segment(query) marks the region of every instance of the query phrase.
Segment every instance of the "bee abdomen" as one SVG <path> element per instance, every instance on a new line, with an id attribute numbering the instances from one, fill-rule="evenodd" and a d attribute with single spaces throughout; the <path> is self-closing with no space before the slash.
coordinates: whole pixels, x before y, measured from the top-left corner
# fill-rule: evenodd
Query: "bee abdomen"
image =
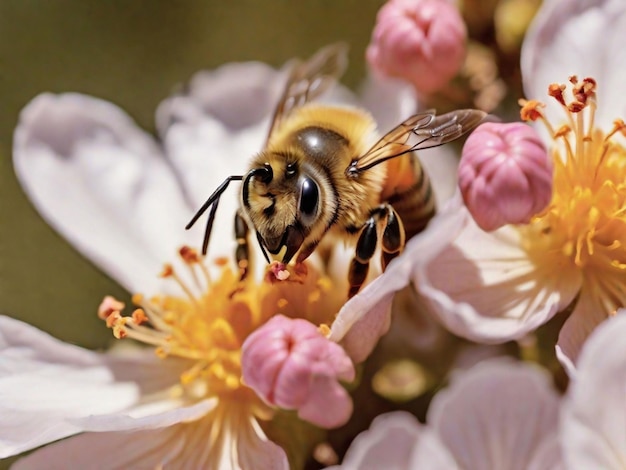
<path id="1" fill-rule="evenodd" d="M 429 177 L 423 169 L 417 158 L 414 158 L 412 164 L 414 178 L 412 184 L 406 188 L 400 189 L 389 197 L 388 201 L 396 211 L 402 220 L 405 230 L 407 239 L 421 232 L 427 225 L 430 220 L 436 213 L 436 206 L 431 184 Z"/>

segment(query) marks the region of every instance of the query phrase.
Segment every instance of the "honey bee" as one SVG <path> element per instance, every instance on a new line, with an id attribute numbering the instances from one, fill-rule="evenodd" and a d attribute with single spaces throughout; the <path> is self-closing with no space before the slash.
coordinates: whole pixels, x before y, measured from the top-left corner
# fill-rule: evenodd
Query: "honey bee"
<path id="1" fill-rule="evenodd" d="M 238 244 L 235 256 L 244 277 L 248 264 L 248 230 L 252 228 L 266 260 L 270 262 L 269 254 L 282 256 L 282 262 L 288 264 L 295 256 L 296 263 L 302 262 L 312 254 L 326 235 L 333 234 L 342 239 L 356 239 L 355 254 L 349 269 L 349 298 L 358 293 L 367 276 L 371 259 L 380 246 L 382 268 L 402 252 L 406 239 L 422 231 L 435 213 L 435 204 L 429 180 L 414 151 L 441 145 L 456 139 L 476 127 L 486 114 L 477 110 L 459 110 L 438 116 L 432 110 L 414 114 L 376 141 L 376 125 L 370 114 L 361 109 L 326 105 L 312 102 L 341 76 L 347 64 L 347 46 L 335 44 L 322 49 L 307 61 L 294 63 L 274 114 L 264 148 L 253 159 L 245 175 L 231 175 L 216 189 L 187 225 L 187 230 L 210 208 L 203 246 L 205 255 L 220 197 L 232 181 L 241 181 L 240 208 L 235 217 L 235 233 Z"/>

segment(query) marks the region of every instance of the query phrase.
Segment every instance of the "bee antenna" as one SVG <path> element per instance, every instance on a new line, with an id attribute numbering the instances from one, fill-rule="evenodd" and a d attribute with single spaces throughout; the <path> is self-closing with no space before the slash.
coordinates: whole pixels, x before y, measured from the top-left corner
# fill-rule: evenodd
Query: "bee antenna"
<path id="1" fill-rule="evenodd" d="M 249 184 L 252 177 L 258 176 L 261 181 L 265 184 L 268 184 L 273 178 L 273 171 L 271 166 L 269 163 L 265 163 L 263 167 L 260 167 L 251 169 L 245 177 L 243 184 L 242 193 L 242 198 L 243 202 L 246 207 L 250 207 L 249 198 Z"/>
<path id="2" fill-rule="evenodd" d="M 243 175 L 231 175 L 223 181 L 192 218 L 185 228 L 188 231 L 206 211 L 211 207 L 204 236 L 202 253 L 205 255 L 208 247 L 208 243 L 212 229 L 212 227 L 219 202 L 221 196 L 227 188 L 231 181 L 240 181 L 243 179 Z"/>

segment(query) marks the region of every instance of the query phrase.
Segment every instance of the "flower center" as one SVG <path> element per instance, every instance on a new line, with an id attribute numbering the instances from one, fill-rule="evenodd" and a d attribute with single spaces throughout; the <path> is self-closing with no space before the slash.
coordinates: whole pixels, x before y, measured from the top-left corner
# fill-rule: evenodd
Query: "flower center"
<path id="1" fill-rule="evenodd" d="M 238 398 L 251 391 L 241 383 L 241 347 L 247 336 L 274 315 L 278 313 L 293 317 L 306 318 L 318 324 L 331 320 L 338 308 L 338 304 L 329 303 L 332 284 L 328 278 L 319 276 L 315 271 L 303 272 L 299 267 L 281 271 L 280 277 L 269 274 L 260 283 L 248 277 L 243 279 L 229 268 L 224 260 L 217 261 L 220 272 L 218 279 L 212 279 L 203 259 L 192 248 L 182 247 L 179 253 L 187 268 L 188 277 L 184 279 L 170 264 L 165 267 L 160 277 L 172 280 L 184 294 L 179 296 L 161 295 L 147 298 L 139 294 L 133 295 L 133 303 L 138 307 L 129 317 L 121 314 L 124 304 L 110 297 L 105 298 L 99 309 L 99 315 L 113 331 L 115 337 L 119 339 L 128 337 L 153 346 L 159 358 L 175 357 L 189 360 L 190 365 L 180 377 L 180 384 L 187 397 L 197 399 L 213 396 L 224 398 L 233 394 Z"/>
<path id="2" fill-rule="evenodd" d="M 557 129 L 549 123 L 542 111 L 544 105 L 536 101 L 522 101 L 522 120 L 542 120 L 554 140 L 553 155 L 554 170 L 553 195 L 550 205 L 523 229 L 528 231 L 528 243 L 534 247 L 542 246 L 537 252 L 556 256 L 565 267 L 582 269 L 587 279 L 602 279 L 614 300 L 623 306 L 626 298 L 622 285 L 626 280 L 626 149 L 612 138 L 618 133 L 626 134 L 626 123 L 616 119 L 612 130 L 606 134 L 594 126 L 596 81 L 588 77 L 580 82 L 575 77 L 571 77 L 573 100 L 567 104 L 564 97 L 565 85 L 552 84 L 549 89 L 549 94 L 560 103 L 567 117 L 567 124 Z"/>

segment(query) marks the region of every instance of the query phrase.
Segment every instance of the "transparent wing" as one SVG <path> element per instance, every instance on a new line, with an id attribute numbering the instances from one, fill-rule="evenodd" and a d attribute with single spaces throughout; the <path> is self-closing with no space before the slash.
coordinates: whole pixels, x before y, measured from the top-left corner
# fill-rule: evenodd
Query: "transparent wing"
<path id="1" fill-rule="evenodd" d="M 354 174 L 365 171 L 383 162 L 416 150 L 431 148 L 453 141 L 477 126 L 486 115 L 483 111 L 467 109 L 450 112 L 439 116 L 432 109 L 412 116 L 385 135 L 365 154 L 351 163 L 348 172 Z"/>
<path id="2" fill-rule="evenodd" d="M 342 42 L 322 48 L 306 62 L 296 61 L 290 72 L 283 94 L 275 110 L 267 140 L 284 118 L 288 116 L 290 112 L 319 96 L 337 81 L 347 67 L 347 58 L 348 46 Z"/>

